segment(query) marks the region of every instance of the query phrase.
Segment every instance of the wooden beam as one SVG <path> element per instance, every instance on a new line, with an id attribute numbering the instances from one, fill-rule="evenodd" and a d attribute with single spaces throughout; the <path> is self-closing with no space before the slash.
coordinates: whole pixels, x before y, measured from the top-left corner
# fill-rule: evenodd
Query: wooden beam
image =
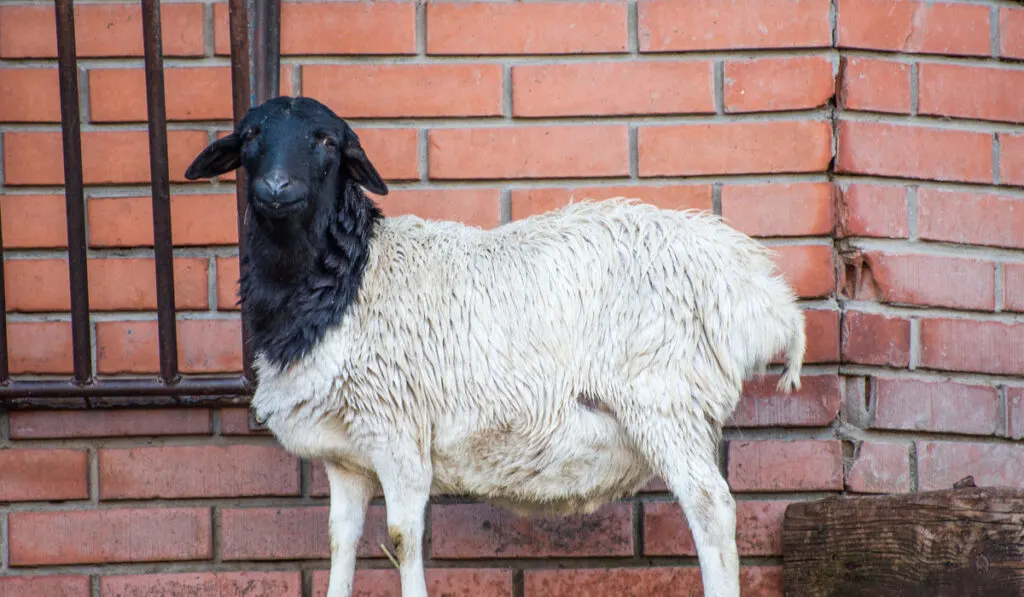
<path id="1" fill-rule="evenodd" d="M 967 487 L 958 489 L 909 494 L 866 497 L 831 497 L 820 501 L 792 503 L 785 512 L 782 538 L 784 559 L 783 586 L 786 597 L 1024 597 L 1024 489 Z"/>

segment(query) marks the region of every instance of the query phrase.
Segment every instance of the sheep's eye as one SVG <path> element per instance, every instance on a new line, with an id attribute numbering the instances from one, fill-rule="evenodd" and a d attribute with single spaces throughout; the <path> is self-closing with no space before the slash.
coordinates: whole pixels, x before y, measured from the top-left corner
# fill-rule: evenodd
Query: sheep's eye
<path id="1" fill-rule="evenodd" d="M 333 150 L 337 148 L 337 143 L 332 137 L 328 136 L 323 136 L 320 140 L 321 144 L 328 150 Z"/>

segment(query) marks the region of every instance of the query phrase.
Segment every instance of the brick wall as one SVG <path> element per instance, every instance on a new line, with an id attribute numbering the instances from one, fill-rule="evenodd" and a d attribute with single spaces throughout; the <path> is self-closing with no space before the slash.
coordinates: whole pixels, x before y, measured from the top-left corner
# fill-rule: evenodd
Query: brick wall
<path id="1" fill-rule="evenodd" d="M 729 429 L 722 465 L 738 498 L 738 531 L 746 596 L 780 596 L 780 522 L 786 503 L 833 494 L 918 491 L 947 487 L 968 473 L 983 485 L 1024 485 L 1024 57 L 1024 9 L 1011 2 L 938 3 L 884 0 L 635 0 L 626 2 L 284 3 L 282 92 L 312 94 L 352 120 L 394 192 L 381 201 L 387 214 L 410 212 L 490 227 L 562 204 L 571 196 L 635 195 L 664 206 L 712 209 L 770 246 L 805 303 L 810 340 L 803 392 L 780 398 L 767 382 L 751 383 Z M 271 437 L 248 431 L 244 409 L 0 412 L 0 596 L 324 595 L 327 576 L 327 484 L 320 464 L 300 461 L 280 451 Z M 140 14 L 135 2 L 77 5 L 95 372 L 102 374 L 152 373 L 158 370 Z M 438 500 L 429 515 L 430 583 L 437 595 L 537 596 L 665 594 L 675 582 L 700 592 L 694 548 L 678 508 L 657 482 L 641 498 L 611 505 L 592 517 L 557 521 L 517 518 L 465 500 Z M 32 1 L 0 4 L 0 184 L 12 368 L 18 375 L 67 374 L 72 368 L 54 29 L 51 3 Z M 181 365 L 189 373 L 240 369 L 235 287 L 237 259 L 232 179 L 186 184 L 183 169 L 204 144 L 231 124 L 226 4 L 177 2 L 162 5 Z M 372 507 L 361 549 L 360 595 L 397 595 L 397 577 L 377 545 L 388 542 L 381 503 Z"/>

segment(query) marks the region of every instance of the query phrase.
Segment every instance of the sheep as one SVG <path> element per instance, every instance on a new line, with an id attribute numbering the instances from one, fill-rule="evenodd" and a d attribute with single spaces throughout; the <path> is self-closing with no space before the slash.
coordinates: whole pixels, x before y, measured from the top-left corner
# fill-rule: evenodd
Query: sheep
<path id="1" fill-rule="evenodd" d="M 738 597 L 739 567 L 735 537 L 735 503 L 717 462 L 723 426 L 740 398 L 742 382 L 784 354 L 785 364 L 777 388 L 787 393 L 799 388 L 805 341 L 803 315 L 792 290 L 775 269 L 767 249 L 707 212 L 664 210 L 635 199 L 584 200 L 490 230 L 411 216 L 387 217 L 363 189 L 384 197 L 389 190 L 349 125 L 322 103 L 307 97 L 277 97 L 251 109 L 228 136 L 208 144 L 186 169 L 186 179 L 210 178 L 241 167 L 247 176 L 247 254 L 238 296 L 251 327 L 257 386 L 250 405 L 289 453 L 325 462 L 330 492 L 329 529 L 331 551 L 328 597 L 351 596 L 358 543 L 371 497 L 382 488 L 403 597 L 427 597 L 422 550 L 425 511 L 432 494 L 469 495 L 519 513 L 588 514 L 607 502 L 632 496 L 658 475 L 681 504 L 695 540 L 705 596 Z"/>

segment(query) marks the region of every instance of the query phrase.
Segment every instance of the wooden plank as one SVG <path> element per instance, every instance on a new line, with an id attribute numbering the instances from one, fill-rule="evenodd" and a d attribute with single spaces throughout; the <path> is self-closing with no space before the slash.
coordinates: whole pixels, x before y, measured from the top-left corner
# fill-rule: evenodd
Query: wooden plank
<path id="1" fill-rule="evenodd" d="M 790 504 L 785 513 L 782 538 L 784 559 L 783 586 L 786 597 L 1024 597 L 1024 489 L 967 487 L 958 489 L 909 494 L 866 497 L 832 497 L 817 501 Z"/>

